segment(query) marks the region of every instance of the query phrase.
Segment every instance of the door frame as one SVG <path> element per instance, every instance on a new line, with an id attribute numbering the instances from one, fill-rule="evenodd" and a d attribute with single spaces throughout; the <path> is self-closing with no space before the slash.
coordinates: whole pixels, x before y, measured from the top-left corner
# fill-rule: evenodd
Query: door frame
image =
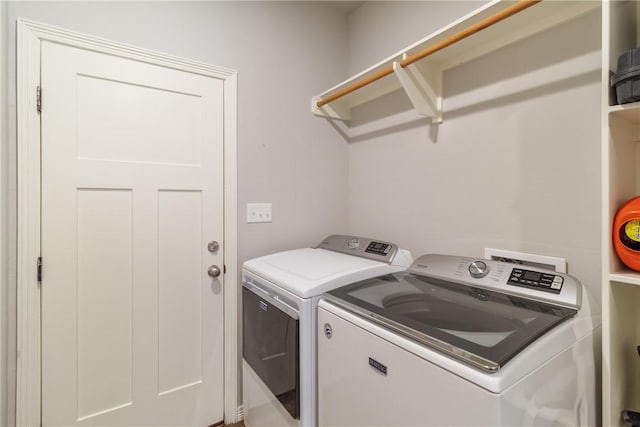
<path id="1" fill-rule="evenodd" d="M 160 53 L 20 18 L 17 22 L 17 265 L 16 313 L 17 319 L 16 360 L 16 426 L 41 426 L 41 294 L 36 265 L 41 252 L 41 188 L 40 149 L 41 139 L 40 116 L 37 110 L 37 88 L 40 84 L 40 63 L 41 43 L 46 41 L 143 62 L 223 80 L 224 94 L 224 160 L 224 246 L 225 282 L 223 323 L 224 331 L 224 423 L 236 423 L 241 415 L 238 392 L 238 316 L 237 207 L 237 71 Z M 46 104 L 46 88 L 43 88 L 43 99 Z"/>

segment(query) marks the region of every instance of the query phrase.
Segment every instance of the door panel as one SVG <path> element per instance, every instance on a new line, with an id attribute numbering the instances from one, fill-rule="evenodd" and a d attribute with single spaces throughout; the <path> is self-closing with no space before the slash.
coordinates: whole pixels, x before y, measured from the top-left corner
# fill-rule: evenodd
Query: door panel
<path id="1" fill-rule="evenodd" d="M 83 418 L 109 409 L 131 404 L 131 377 L 132 327 L 131 316 L 132 302 L 131 298 L 132 280 L 131 190 L 96 190 L 80 189 L 77 193 L 77 299 L 77 339 L 78 417 Z"/>
<path id="2" fill-rule="evenodd" d="M 209 265 L 223 265 L 222 248 L 214 254 L 207 251 L 207 241 L 223 239 L 223 84 L 221 80 L 46 42 L 42 43 L 42 254 L 44 266 L 42 292 L 43 425 L 209 425 L 223 419 L 223 313 L 222 276 L 211 280 L 205 271 Z"/>
<path id="3" fill-rule="evenodd" d="M 159 191 L 159 198 L 159 361 L 159 393 L 164 394 L 176 389 L 202 381 L 202 325 L 200 276 L 203 268 L 199 238 L 202 228 L 201 192 Z"/>
<path id="4" fill-rule="evenodd" d="M 201 144 L 202 98 L 193 94 L 176 92 L 160 88 L 152 88 L 124 81 L 113 81 L 89 76 L 79 75 L 77 79 L 78 93 L 78 125 L 78 154 L 79 158 L 124 161 L 133 161 L 193 165 L 200 165 L 202 150 Z M 128 100 L 115 111 L 110 108 L 112 99 Z M 136 139 L 136 144 L 129 144 L 132 139 Z M 170 128 L 162 124 L 171 123 Z"/>

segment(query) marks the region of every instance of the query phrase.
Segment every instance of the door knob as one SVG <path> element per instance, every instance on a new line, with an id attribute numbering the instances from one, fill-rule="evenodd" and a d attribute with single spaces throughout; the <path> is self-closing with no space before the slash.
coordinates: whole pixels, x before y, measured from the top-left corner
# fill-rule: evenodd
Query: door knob
<path id="1" fill-rule="evenodd" d="M 208 268 L 207 272 L 210 277 L 214 278 L 218 277 L 221 273 L 221 271 L 219 267 L 215 265 L 213 265 Z"/>
<path id="2" fill-rule="evenodd" d="M 212 241 L 208 243 L 207 248 L 209 252 L 214 253 L 218 251 L 219 247 L 219 243 L 216 241 Z"/>

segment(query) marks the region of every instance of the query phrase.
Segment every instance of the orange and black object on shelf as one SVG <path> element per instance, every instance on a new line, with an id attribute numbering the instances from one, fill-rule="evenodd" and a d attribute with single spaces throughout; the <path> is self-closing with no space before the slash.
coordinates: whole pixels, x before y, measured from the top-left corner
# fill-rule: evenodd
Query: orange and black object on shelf
<path id="1" fill-rule="evenodd" d="M 628 267 L 636 271 L 640 271 L 640 197 L 635 197 L 624 204 L 615 217 L 613 227 L 613 238 L 614 248 L 621 261 Z"/>

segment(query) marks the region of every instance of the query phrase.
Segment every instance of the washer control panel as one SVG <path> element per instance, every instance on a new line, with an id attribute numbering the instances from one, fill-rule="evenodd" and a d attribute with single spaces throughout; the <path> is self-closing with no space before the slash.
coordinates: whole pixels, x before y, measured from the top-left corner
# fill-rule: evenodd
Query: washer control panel
<path id="1" fill-rule="evenodd" d="M 512 270 L 508 280 L 508 284 L 518 286 L 526 287 L 560 294 L 564 281 L 563 277 L 558 275 L 536 271 L 514 268 Z"/>
<path id="2" fill-rule="evenodd" d="M 409 269 L 409 273 L 446 281 L 474 288 L 493 290 L 511 295 L 573 308 L 580 309 L 582 302 L 582 285 L 576 278 L 566 274 L 532 266 L 518 265 L 496 260 L 478 259 L 448 255 L 434 254 L 428 254 L 420 257 L 415 260 Z"/>

